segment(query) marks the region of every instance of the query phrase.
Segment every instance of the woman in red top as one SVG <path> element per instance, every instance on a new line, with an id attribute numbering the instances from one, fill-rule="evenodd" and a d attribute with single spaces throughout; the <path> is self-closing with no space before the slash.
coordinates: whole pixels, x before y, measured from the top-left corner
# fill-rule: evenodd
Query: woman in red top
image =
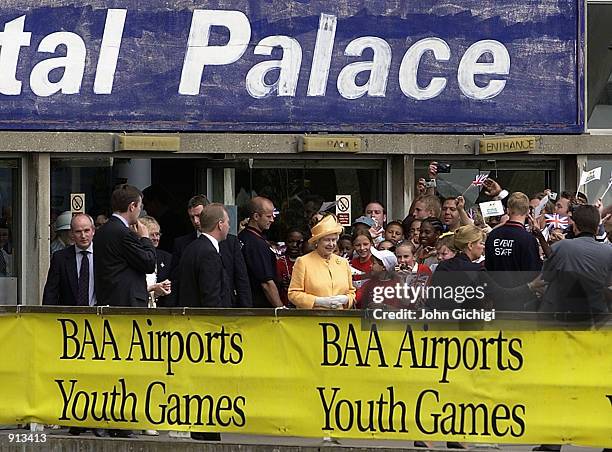
<path id="1" fill-rule="evenodd" d="M 356 304 L 359 304 L 362 294 L 361 288 L 369 278 L 373 270 L 374 261 L 371 250 L 374 246 L 373 240 L 368 231 L 363 230 L 359 230 L 352 236 L 352 241 L 354 252 L 357 256 L 352 259 L 350 263 L 352 269 L 356 270 L 353 275 L 353 284 L 357 290 L 356 297 Z"/>
<path id="2" fill-rule="evenodd" d="M 373 240 L 369 232 L 360 230 L 352 236 L 352 241 L 354 253 L 358 255 L 351 260 L 351 266 L 356 269 L 361 271 L 367 274 L 371 273 L 373 262 L 371 249 L 374 245 Z"/>
<path id="3" fill-rule="evenodd" d="M 404 284 L 415 287 L 421 286 L 422 287 L 429 285 L 432 274 L 431 270 L 427 265 L 417 263 L 415 255 L 415 246 L 409 241 L 405 241 L 396 247 L 396 254 L 398 265 L 396 269 L 401 276 Z M 411 309 L 416 309 L 424 307 L 424 300 L 419 299 L 415 300 L 409 300 L 409 305 L 403 307 Z"/>
<path id="4" fill-rule="evenodd" d="M 423 274 L 431 276 L 432 273 L 430 268 L 425 264 L 420 264 L 416 263 L 415 248 L 413 244 L 408 241 L 404 241 L 397 246 L 395 252 L 398 263 L 398 271 L 406 271 L 419 274 Z"/>

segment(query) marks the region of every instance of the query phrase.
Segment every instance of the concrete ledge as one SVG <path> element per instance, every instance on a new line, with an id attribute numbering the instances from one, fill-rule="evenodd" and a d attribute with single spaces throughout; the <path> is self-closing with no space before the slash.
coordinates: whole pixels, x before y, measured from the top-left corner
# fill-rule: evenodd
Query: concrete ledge
<path id="1" fill-rule="evenodd" d="M 179 152 L 165 153 L 154 152 L 153 155 L 165 156 L 213 154 L 270 155 L 277 154 L 304 155 L 297 152 L 298 139 L 305 134 L 286 133 L 282 134 L 258 133 L 167 133 L 149 133 L 156 136 L 180 138 L 181 143 Z M 114 139 L 120 133 L 108 132 L 62 132 L 2 131 L 0 135 L 0 152 L 36 152 L 66 154 L 108 153 L 116 157 L 131 157 L 134 153 L 114 152 Z M 339 133 L 334 135 L 344 135 L 361 138 L 363 142 L 363 151 L 356 155 L 426 155 L 435 154 L 474 155 L 474 141 L 484 137 L 498 137 L 502 135 L 452 134 L 383 134 Z M 612 136 L 583 134 L 571 135 L 537 135 L 538 149 L 525 155 L 545 155 L 608 154 L 612 153 Z M 324 157 L 329 158 L 331 154 L 315 153 L 311 157 Z M 151 153 L 142 152 L 136 154 L 143 157 L 151 155 Z M 131 133 L 135 135 L 150 135 L 147 133 Z"/>
<path id="2" fill-rule="evenodd" d="M 350 440 L 343 439 L 338 442 L 327 442 L 317 438 L 277 437 L 230 434 L 223 434 L 221 442 L 211 442 L 169 437 L 167 432 L 160 432 L 160 436 L 150 436 L 138 435 L 132 439 L 108 438 L 96 438 L 90 431 L 79 436 L 72 436 L 67 433 L 67 429 L 63 428 L 59 430 L 46 429 L 41 432 L 32 432 L 22 429 L 0 430 L 0 452 L 135 452 L 265 452 L 269 451 L 280 452 L 322 452 L 326 451 L 361 452 L 371 451 L 376 452 L 392 452 L 403 451 L 412 452 L 457 450 L 444 447 L 446 443 L 436 442 L 433 449 L 414 448 L 412 441 Z M 493 446 L 470 444 L 469 450 L 481 452 L 504 452 L 530 451 L 532 446 Z M 40 438 L 45 435 L 46 442 L 9 442 L 9 434 L 30 435 Z"/>

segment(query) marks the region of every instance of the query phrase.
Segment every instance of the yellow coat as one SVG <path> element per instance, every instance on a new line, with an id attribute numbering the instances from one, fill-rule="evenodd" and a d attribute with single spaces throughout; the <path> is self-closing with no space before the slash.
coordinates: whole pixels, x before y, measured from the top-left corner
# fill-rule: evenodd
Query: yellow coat
<path id="1" fill-rule="evenodd" d="M 288 299 L 297 307 L 303 309 L 314 309 L 315 297 L 326 297 L 338 295 L 348 295 L 348 307 L 352 306 L 355 300 L 355 289 L 352 282 L 352 277 L 348 261 L 334 254 L 327 260 L 321 257 L 316 250 L 304 256 L 298 258 L 293 268 L 291 281 L 288 291 Z"/>

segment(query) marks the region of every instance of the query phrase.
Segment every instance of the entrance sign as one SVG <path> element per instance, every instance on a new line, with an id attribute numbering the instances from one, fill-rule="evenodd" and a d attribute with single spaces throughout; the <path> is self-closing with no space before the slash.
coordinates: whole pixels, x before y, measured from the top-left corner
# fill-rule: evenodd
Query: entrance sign
<path id="1" fill-rule="evenodd" d="M 602 359 L 602 353 L 612 340 L 612 331 L 506 331 L 503 327 L 473 331 L 455 330 L 440 331 L 433 322 L 427 332 L 418 324 L 390 330 L 349 316 L 255 316 L 163 315 L 152 313 L 139 315 L 77 314 L 67 312 L 3 314 L 0 318 L 0 352 L 4 362 L 0 370 L 0 424 L 33 422 L 74 426 L 170 430 L 219 431 L 262 435 L 481 442 L 490 443 L 572 444 L 612 448 L 611 359 Z M 271 348 L 261 344 L 280 344 Z"/>
<path id="2" fill-rule="evenodd" d="M 507 153 L 526 152 L 536 150 L 537 146 L 537 140 L 535 136 L 523 136 L 521 137 L 499 138 L 493 138 L 477 140 L 477 149 L 480 154 L 490 154 Z"/>
<path id="3" fill-rule="evenodd" d="M 279 9 L 277 3 L 235 0 L 179 2 L 127 0 L 123 2 L 80 0 L 52 7 L 44 0 L 22 0 L 1 8 L 0 22 L 0 127 L 4 129 L 55 129 L 212 131 L 272 131 L 511 132 L 551 133 L 583 131 L 584 4 L 577 0 L 559 0 L 553 9 L 546 0 L 475 1 L 459 0 L 451 8 L 431 8 L 431 2 L 418 0 L 409 4 L 387 0 L 374 0 L 366 4 L 360 0 L 296 2 Z"/>

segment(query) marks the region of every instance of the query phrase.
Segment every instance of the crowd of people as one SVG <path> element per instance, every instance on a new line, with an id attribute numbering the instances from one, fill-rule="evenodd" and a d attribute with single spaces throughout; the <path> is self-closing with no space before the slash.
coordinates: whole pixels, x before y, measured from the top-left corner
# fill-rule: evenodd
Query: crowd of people
<path id="1" fill-rule="evenodd" d="M 142 212 L 144 206 L 155 212 L 153 203 L 135 187 L 121 184 L 113 193 L 111 202 L 113 213 L 110 217 L 63 213 L 57 218 L 51 263 L 43 300 L 43 304 L 163 307 L 245 307 L 266 308 L 337 309 L 382 307 L 441 308 L 450 300 L 397 297 L 374 297 L 377 288 L 401 284 L 413 287 L 472 285 L 487 286 L 486 296 L 465 306 L 497 308 L 506 311 L 523 310 L 595 315 L 609 312 L 611 262 L 612 205 L 604 208 L 601 200 L 590 206 L 582 193 L 561 192 L 558 196 L 548 189 L 528 196 L 520 192 L 509 193 L 491 178 L 482 180 L 482 191 L 492 200 L 500 200 L 506 212 L 502 215 L 484 217 L 477 207 L 467 209 L 463 196 L 441 198 L 435 191 L 435 185 L 419 179 L 417 186 L 418 193 L 404 219 L 389 220 L 383 203 L 370 201 L 349 229 L 341 226 L 334 214 L 313 209 L 310 214 L 308 231 L 288 225 L 284 242 L 271 242 L 265 235 L 279 214 L 272 199 L 253 197 L 237 237 L 229 233 L 229 216 L 225 207 L 199 194 L 190 199 L 186 209 L 192 232 L 165 240 L 170 253 L 160 247 L 163 233 L 159 220 Z M 436 179 L 436 162 L 429 166 L 429 178 Z"/>
<path id="2" fill-rule="evenodd" d="M 272 200 L 257 196 L 248 201 L 248 212 L 237 236 L 231 235 L 229 213 L 223 204 L 212 203 L 202 194 L 189 199 L 184 216 L 191 222 L 191 233 L 165 240 L 172 252 L 161 250 L 162 222 L 143 212 L 143 192 L 127 184 L 116 187 L 111 196 L 112 215 L 105 217 L 80 214 L 58 217 L 56 238 L 43 298 L 44 305 L 159 307 L 170 307 L 342 309 L 394 308 L 450 309 L 454 307 L 493 308 L 506 311 L 521 310 L 549 312 L 563 320 L 589 318 L 609 312 L 612 262 L 612 206 L 603 207 L 601 200 L 591 206 L 583 194 L 563 192 L 557 196 L 548 189 L 531 195 L 504 190 L 493 178 L 481 179 L 483 192 L 491 199 L 501 201 L 505 214 L 487 217 L 476 208 L 467 209 L 462 195 L 443 199 L 435 192 L 435 185 L 419 179 L 417 186 L 418 193 L 404 219 L 390 220 L 382 202 L 370 201 L 350 229 L 342 226 L 334 214 L 313 209 L 307 230 L 288 226 L 284 242 L 271 242 L 265 235 L 279 214 Z M 400 285 L 414 288 L 455 287 L 487 288 L 477 297 L 423 297 L 424 291 L 413 290 L 411 298 L 397 294 L 380 298 L 383 289 Z M 429 178 L 436 179 L 436 162 L 429 166 Z M 191 433 L 197 439 L 212 439 L 208 433 Z M 148 203 L 145 189 L 144 206 Z"/>

